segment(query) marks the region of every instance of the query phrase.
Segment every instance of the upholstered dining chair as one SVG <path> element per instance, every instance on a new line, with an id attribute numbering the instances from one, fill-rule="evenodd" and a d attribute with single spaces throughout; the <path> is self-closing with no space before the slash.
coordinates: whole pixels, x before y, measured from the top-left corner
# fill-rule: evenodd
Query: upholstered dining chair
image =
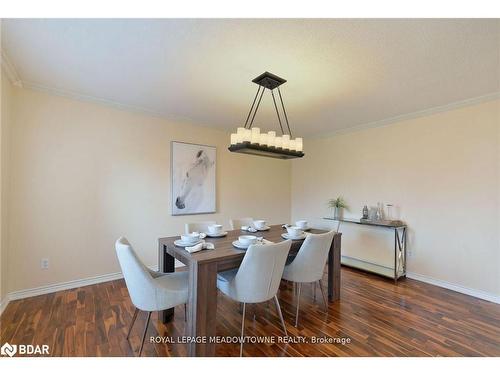
<path id="1" fill-rule="evenodd" d="M 230 219 L 230 222 L 229 222 L 231 230 L 237 230 L 241 228 L 243 226 L 253 226 L 253 218 L 247 217 L 246 218 L 234 219 Z"/>
<path id="2" fill-rule="evenodd" d="M 300 299 L 301 283 L 318 283 L 322 294 L 326 312 L 328 309 L 328 305 L 322 282 L 321 282 L 330 247 L 334 237 L 335 231 L 331 231 L 323 234 L 308 234 L 300 248 L 295 258 L 290 263 L 285 266 L 282 279 L 290 281 L 298 284 L 296 313 L 295 326 L 296 328 L 298 325 Z"/>
<path id="3" fill-rule="evenodd" d="M 239 302 L 243 303 L 243 311 L 241 331 L 240 356 L 242 356 L 243 350 L 243 340 L 246 305 L 248 303 L 259 303 L 268 301 L 274 299 L 276 307 L 285 335 L 288 335 L 277 296 L 277 293 L 285 264 L 291 245 L 291 240 L 281 242 L 261 245 L 253 245 L 249 246 L 239 268 L 219 273 L 217 276 L 217 286 L 220 291 L 232 299 Z"/>
<path id="4" fill-rule="evenodd" d="M 217 221 L 201 221 L 203 222 L 191 223 L 186 223 L 185 226 L 185 233 L 198 232 L 202 232 L 207 233 L 208 231 L 208 227 L 211 225 L 215 225 Z"/>
<path id="5" fill-rule="evenodd" d="M 160 311 L 175 307 L 175 306 L 187 303 L 188 295 L 188 272 L 176 272 L 166 274 L 149 270 L 140 260 L 137 256 L 134 250 L 126 238 L 122 237 L 116 241 L 115 246 L 117 255 L 120 265 L 132 302 L 136 308 L 126 338 L 128 340 L 139 310 L 147 311 L 148 315 L 142 338 L 139 354 L 141 356 L 148 327 L 152 311 Z"/>

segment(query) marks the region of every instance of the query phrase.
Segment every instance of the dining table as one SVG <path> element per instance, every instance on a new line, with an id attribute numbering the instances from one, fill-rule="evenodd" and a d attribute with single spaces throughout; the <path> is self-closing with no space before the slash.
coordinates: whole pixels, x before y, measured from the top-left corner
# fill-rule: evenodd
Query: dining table
<path id="1" fill-rule="evenodd" d="M 215 356 L 217 297 L 217 273 L 223 271 L 239 267 L 245 255 L 245 250 L 238 249 L 232 244 L 242 235 L 253 234 L 272 242 L 278 242 L 286 240 L 281 235 L 287 232 L 282 225 L 271 225 L 268 230 L 255 233 L 250 233 L 240 230 L 234 230 L 228 231 L 226 236 L 217 238 L 206 237 L 204 241 L 213 243 L 216 249 L 204 250 L 192 253 L 174 244 L 174 240 L 179 240 L 179 236 L 159 238 L 159 266 L 160 272 L 171 273 L 176 271 L 175 263 L 176 259 L 186 266 L 188 274 L 188 290 L 186 340 L 188 356 Z M 327 262 L 328 296 L 329 303 L 340 299 L 341 233 L 335 233 L 329 251 Z M 173 319 L 174 308 L 159 312 L 160 319 L 164 324 Z M 303 240 L 292 240 L 289 256 L 296 255 L 300 249 Z M 328 231 L 319 229 L 310 229 L 307 233 L 324 233 Z"/>

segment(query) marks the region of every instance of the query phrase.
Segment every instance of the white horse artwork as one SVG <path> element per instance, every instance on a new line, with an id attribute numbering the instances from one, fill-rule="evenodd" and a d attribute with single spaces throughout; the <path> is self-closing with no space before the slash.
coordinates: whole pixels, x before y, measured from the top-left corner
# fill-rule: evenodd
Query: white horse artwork
<path id="1" fill-rule="evenodd" d="M 172 215 L 178 215 L 189 214 L 210 213 L 216 211 L 215 169 L 216 157 L 216 151 L 215 147 L 183 143 L 179 142 L 172 142 Z"/>

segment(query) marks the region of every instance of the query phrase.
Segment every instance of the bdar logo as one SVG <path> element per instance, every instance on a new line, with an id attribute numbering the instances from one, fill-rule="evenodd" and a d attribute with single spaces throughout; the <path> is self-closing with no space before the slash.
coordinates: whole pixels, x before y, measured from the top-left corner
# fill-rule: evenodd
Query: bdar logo
<path id="1" fill-rule="evenodd" d="M 7 342 L 0 348 L 0 354 L 3 355 L 7 355 L 11 357 L 12 357 L 16 354 L 17 350 L 17 346 L 16 345 L 12 345 Z"/>
<path id="2" fill-rule="evenodd" d="M 26 345 L 22 344 L 16 345 L 12 345 L 6 342 L 0 349 L 0 354 L 5 356 L 7 355 L 11 357 L 15 355 L 23 356 L 44 355 L 49 355 L 49 345 L 32 345 L 30 344 Z"/>

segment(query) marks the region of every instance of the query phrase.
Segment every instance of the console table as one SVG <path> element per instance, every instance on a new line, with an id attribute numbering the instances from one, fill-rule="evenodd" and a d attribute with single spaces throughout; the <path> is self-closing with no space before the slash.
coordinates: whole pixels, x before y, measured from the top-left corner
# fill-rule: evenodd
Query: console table
<path id="1" fill-rule="evenodd" d="M 322 219 L 336 221 L 340 223 L 342 222 L 377 227 L 394 231 L 394 258 L 393 267 L 387 267 L 387 266 L 364 260 L 346 256 L 341 256 L 341 264 L 378 274 L 383 276 L 392 278 L 396 282 L 401 277 L 406 276 L 406 241 L 407 225 L 400 221 L 392 221 L 356 219 L 352 219 L 348 218 L 338 219 L 330 217 L 325 217 Z"/>

